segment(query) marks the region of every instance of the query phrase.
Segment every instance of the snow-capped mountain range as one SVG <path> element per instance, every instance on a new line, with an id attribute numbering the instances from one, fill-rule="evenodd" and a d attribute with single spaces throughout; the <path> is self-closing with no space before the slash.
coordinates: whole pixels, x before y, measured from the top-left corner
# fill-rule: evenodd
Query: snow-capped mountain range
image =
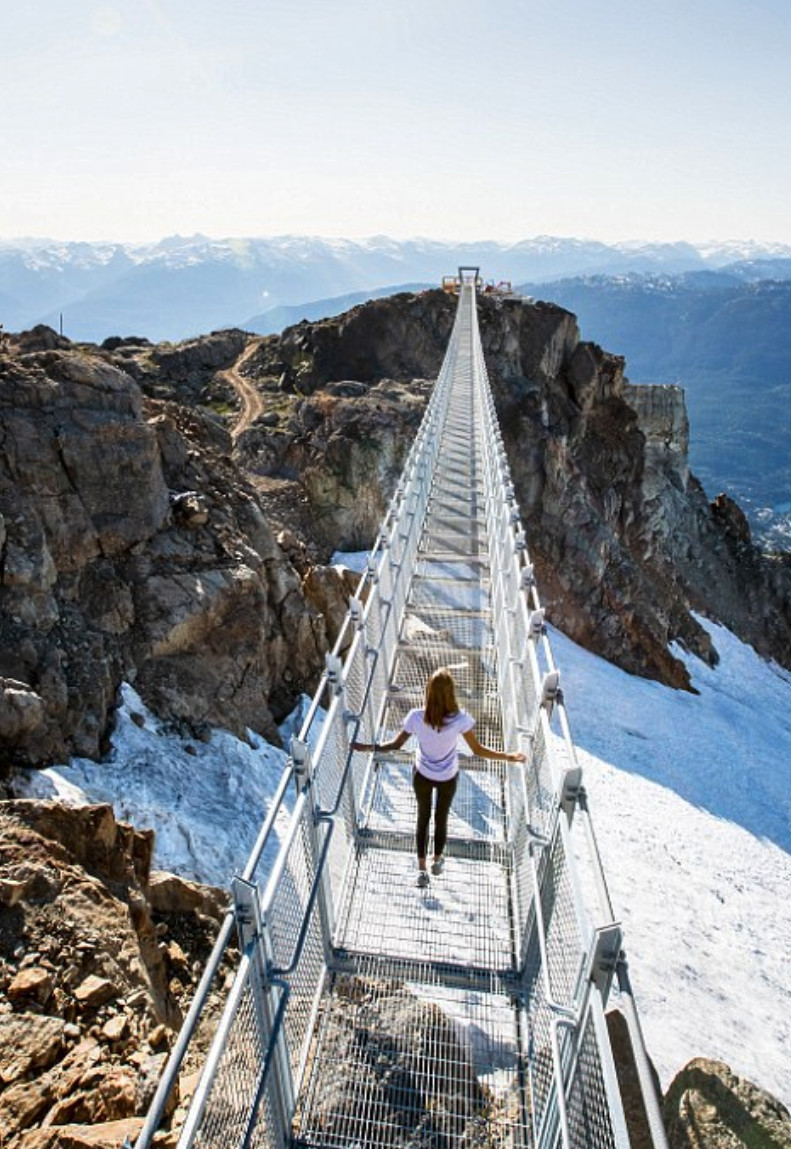
<path id="1" fill-rule="evenodd" d="M 461 264 L 480 265 L 484 276 L 498 280 L 545 282 L 567 276 L 624 274 L 629 272 L 674 274 L 717 268 L 757 260 L 766 275 L 766 263 L 791 258 L 791 245 L 744 242 L 674 243 L 631 242 L 611 245 L 591 240 L 541 236 L 511 244 L 492 241 L 442 242 L 429 239 L 396 240 L 382 236 L 359 240 L 296 236 L 218 239 L 197 235 L 169 237 L 150 244 L 68 242 L 40 239 L 0 240 L 0 321 L 7 330 L 19 330 L 44 321 L 74 339 L 98 342 L 109 336 L 136 334 L 155 341 L 181 339 L 222 327 L 240 326 L 269 309 L 408 283 L 436 284 Z"/>

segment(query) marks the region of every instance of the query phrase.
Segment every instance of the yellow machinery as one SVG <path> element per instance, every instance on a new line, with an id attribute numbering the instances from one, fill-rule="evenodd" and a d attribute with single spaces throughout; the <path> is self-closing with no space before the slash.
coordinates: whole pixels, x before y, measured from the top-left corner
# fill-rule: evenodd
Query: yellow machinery
<path id="1" fill-rule="evenodd" d="M 480 275 L 480 268 L 476 266 L 460 266 L 456 276 L 449 275 L 443 276 L 442 285 L 442 290 L 448 293 L 454 294 L 458 294 L 462 284 L 474 284 L 476 290 L 483 290 L 483 281 Z"/>
<path id="2" fill-rule="evenodd" d="M 442 290 L 447 293 L 457 295 L 463 282 L 469 282 L 474 281 L 476 290 L 481 291 L 485 294 L 493 294 L 503 296 L 514 295 L 511 280 L 503 280 L 497 281 L 489 280 L 484 284 L 477 267 L 460 267 L 458 275 L 445 275 L 442 279 Z"/>

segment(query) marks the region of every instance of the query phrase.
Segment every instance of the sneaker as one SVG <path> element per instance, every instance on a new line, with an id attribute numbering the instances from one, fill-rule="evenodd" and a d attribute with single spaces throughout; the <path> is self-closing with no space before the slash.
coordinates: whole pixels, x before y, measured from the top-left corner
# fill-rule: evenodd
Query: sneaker
<path id="1" fill-rule="evenodd" d="M 431 866 L 431 872 L 434 876 L 438 876 L 443 872 L 444 866 L 444 857 L 440 857 L 439 859 L 434 861 Z"/>
<path id="2" fill-rule="evenodd" d="M 422 889 L 429 887 L 429 876 L 426 870 L 419 870 L 416 883 L 417 887 Z"/>

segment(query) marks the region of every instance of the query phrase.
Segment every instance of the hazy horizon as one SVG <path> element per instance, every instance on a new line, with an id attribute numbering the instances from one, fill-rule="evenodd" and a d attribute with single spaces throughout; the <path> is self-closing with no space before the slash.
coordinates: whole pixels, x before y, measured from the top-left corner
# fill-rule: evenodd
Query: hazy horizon
<path id="1" fill-rule="evenodd" d="M 81 236 L 48 234 L 0 234 L 0 244 L 85 244 L 95 246 L 104 244 L 137 247 L 153 246 L 172 240 L 190 241 L 203 240 L 216 243 L 231 242 L 273 242 L 292 239 L 329 243 L 367 244 L 378 240 L 396 243 L 435 243 L 440 245 L 489 244 L 510 247 L 542 241 L 600 244 L 609 247 L 652 246 L 688 246 L 698 250 L 714 247 L 742 246 L 791 248 L 791 242 L 775 237 L 760 239 L 755 236 L 740 236 L 726 235 L 691 238 L 684 236 L 662 239 L 634 235 L 610 239 L 587 234 L 534 233 L 512 238 L 505 238 L 490 234 L 475 236 L 445 236 L 422 234 L 398 235 L 394 233 L 346 234 L 333 234 L 314 232 L 293 232 L 242 234 L 175 231 L 140 239 L 116 235 Z"/>

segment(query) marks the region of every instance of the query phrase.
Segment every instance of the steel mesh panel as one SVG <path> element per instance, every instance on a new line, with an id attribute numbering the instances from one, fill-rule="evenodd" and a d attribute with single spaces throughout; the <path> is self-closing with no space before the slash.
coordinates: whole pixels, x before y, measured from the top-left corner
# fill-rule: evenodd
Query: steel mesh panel
<path id="1" fill-rule="evenodd" d="M 422 959 L 500 969 L 513 969 L 513 943 L 506 886 L 500 865 L 487 859 L 485 844 L 474 857 L 448 857 L 442 878 L 435 881 L 428 890 L 416 889 L 414 856 L 402 850 L 379 849 L 362 851 L 349 892 L 349 900 L 341 922 L 340 941 L 343 948 L 397 958 L 405 954 L 420 954 Z"/>
<path id="2" fill-rule="evenodd" d="M 312 815 L 307 804 L 303 809 L 298 831 L 294 836 L 283 875 L 274 892 L 268 916 L 274 966 L 283 968 L 291 964 L 305 915 L 314 874 L 313 850 L 310 840 L 310 823 Z"/>
<path id="3" fill-rule="evenodd" d="M 578 1051 L 578 1055 L 568 1094 L 568 1118 L 572 1145 L 583 1145 L 592 1149 L 617 1149 L 617 1142 L 613 1127 L 601 1062 L 601 1056 L 590 1011 L 585 1019 Z"/>
<path id="4" fill-rule="evenodd" d="M 192 1143 L 200 1149 L 216 1149 L 220 1146 L 237 1144 L 241 1142 L 250 1121 L 269 1036 L 251 990 L 248 977 L 247 984 L 236 1013 L 230 1037 L 222 1056 L 200 1127 Z M 267 1146 L 277 1144 L 271 1137 L 271 1124 L 268 1133 L 267 1124 L 272 1115 L 268 1100 L 258 1112 L 259 1144 Z"/>
<path id="5" fill-rule="evenodd" d="M 495 652 L 495 637 L 490 612 L 481 610 L 464 612 L 444 609 L 441 605 L 425 602 L 421 605 L 410 604 L 403 624 L 401 640 L 404 645 L 427 646 L 433 642 L 447 643 L 457 648 Z"/>
<path id="6" fill-rule="evenodd" d="M 311 1035 L 311 1027 L 314 1008 L 325 970 L 324 951 L 318 910 L 314 909 L 305 944 L 296 968 L 288 978 L 291 991 L 285 1016 L 284 1027 L 292 1077 L 297 1078 L 302 1058 Z"/>
<path id="7" fill-rule="evenodd" d="M 499 742 L 501 725 L 499 699 L 496 687 L 495 667 L 496 663 L 494 650 L 475 652 L 468 648 L 461 651 L 449 644 L 423 642 L 400 648 L 394 665 L 393 678 L 387 700 L 386 726 L 394 730 L 410 709 L 423 705 L 427 676 L 442 666 L 448 666 L 453 673 L 459 704 L 476 718 L 479 736 L 484 742 L 488 736 Z"/>
<path id="8" fill-rule="evenodd" d="M 531 769 L 528 773 L 528 795 L 531 824 L 536 831 L 544 835 L 548 833 L 555 813 L 556 801 L 549 753 L 542 724 L 538 724 L 534 736 L 531 759 Z"/>
<path id="9" fill-rule="evenodd" d="M 425 1146 L 514 1147 L 528 1145 L 523 1087 L 523 1061 L 512 1003 L 501 995 L 450 990 L 438 984 L 414 984 L 382 976 L 376 965 L 356 976 L 340 976 L 321 1019 L 321 1042 L 314 1063 L 313 1077 L 297 1120 L 295 1145 L 347 1149 L 352 1146 Z"/>
<path id="10" fill-rule="evenodd" d="M 524 954 L 529 929 L 532 925 L 533 885 L 532 863 L 529 852 L 529 837 L 525 820 L 516 816 L 510 825 L 509 841 L 513 860 L 512 888 L 515 925 L 519 938 L 520 952 Z"/>
<path id="11" fill-rule="evenodd" d="M 343 708 L 336 705 L 330 715 L 326 718 L 322 732 L 323 740 L 321 757 L 317 760 L 314 778 L 318 804 L 321 810 L 332 810 L 341 798 L 342 779 L 348 751 L 348 745 L 345 724 L 343 716 Z"/>
<path id="12" fill-rule="evenodd" d="M 457 843 L 493 843 L 505 847 L 505 803 L 503 792 L 505 768 L 495 771 L 476 764 L 469 758 L 461 772 L 448 823 L 448 854 L 458 853 Z M 366 807 L 365 829 L 408 843 L 408 850 L 413 850 L 415 811 L 411 756 L 403 755 L 380 762 L 371 779 L 371 790 Z"/>
<path id="13" fill-rule="evenodd" d="M 532 1118 L 537 1140 L 539 1133 L 547 1118 L 555 1086 L 552 1049 L 552 1013 L 548 1005 L 542 977 L 542 961 L 537 934 L 533 929 L 527 955 L 525 991 L 528 1007 L 528 1071 L 530 1086 Z"/>
<path id="14" fill-rule="evenodd" d="M 352 714 L 359 715 L 363 711 L 367 680 L 367 669 L 365 655 L 364 643 L 359 642 L 344 665 L 344 684 L 347 707 Z"/>
<path id="15" fill-rule="evenodd" d="M 433 515 L 428 523 L 422 543 L 425 552 L 433 557 L 444 558 L 450 562 L 456 557 L 466 559 L 479 554 L 489 546 L 485 525 L 476 521 L 474 517 L 470 514 L 456 520 L 437 516 Z"/>
<path id="16" fill-rule="evenodd" d="M 293 852 L 289 863 L 299 871 L 290 877 L 297 897 L 287 900 L 287 908 L 283 903 L 287 898 L 273 904 L 272 917 L 285 911 L 290 915 L 295 913 L 297 900 L 302 909 L 298 925 L 307 925 L 306 936 L 295 967 L 286 977 L 291 990 L 284 1023 L 292 1075 L 296 1075 L 308 1039 L 312 1011 L 324 971 L 325 960 L 321 920 L 322 906 L 321 895 L 314 903 L 310 916 L 306 918 L 308 897 L 315 872 L 312 859 L 310 815 L 306 812 L 301 829 L 300 848 Z M 326 822 L 317 827 L 316 850 L 321 850 L 328 827 Z M 291 965 L 296 952 L 296 939 L 289 938 L 289 943 L 292 947 L 287 959 Z M 328 888 L 331 883 L 331 869 L 325 866 L 322 878 Z M 278 932 L 273 926 L 271 935 L 278 948 Z"/>
<path id="17" fill-rule="evenodd" d="M 556 831 L 551 852 L 542 876 L 541 895 L 546 935 L 549 976 L 553 999 L 564 1005 L 573 1006 L 584 952 L 579 934 L 570 878 L 569 867 L 561 834 Z"/>
<path id="18" fill-rule="evenodd" d="M 366 719 L 370 723 L 369 730 L 372 739 L 374 735 L 380 716 L 382 702 L 386 695 L 388 686 L 388 670 L 383 652 L 380 648 L 382 633 L 382 620 L 378 609 L 366 619 L 365 634 L 366 640 L 369 650 L 376 652 L 371 658 L 372 668 L 370 675 L 370 683 L 366 709 Z"/>

